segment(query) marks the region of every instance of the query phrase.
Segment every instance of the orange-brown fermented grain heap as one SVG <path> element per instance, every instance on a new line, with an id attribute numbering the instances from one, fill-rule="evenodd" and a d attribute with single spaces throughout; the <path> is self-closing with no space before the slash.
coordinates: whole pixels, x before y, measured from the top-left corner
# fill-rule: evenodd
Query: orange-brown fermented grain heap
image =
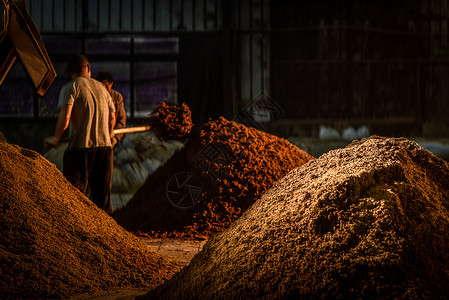
<path id="1" fill-rule="evenodd" d="M 151 175 L 126 206 L 114 214 L 116 221 L 130 231 L 148 233 L 154 236 L 162 236 L 192 238 L 206 238 L 213 234 L 224 230 L 234 221 L 277 180 L 281 178 L 291 170 L 309 161 L 312 157 L 284 139 L 222 118 L 205 123 L 201 129 L 192 133 L 190 141 L 164 165 Z"/>
<path id="2" fill-rule="evenodd" d="M 49 162 L 36 152 L 0 141 L 0 226 L 1 230 L 0 245 L 0 298 L 57 298 L 83 293 L 127 287 L 154 287 L 168 278 L 179 269 L 178 265 L 152 252 L 136 237 L 126 231 L 69 183 L 53 164 Z"/>
<path id="3" fill-rule="evenodd" d="M 155 132 L 157 132 L 158 138 L 162 141 L 173 139 L 182 140 L 186 138 L 189 135 L 194 124 L 193 124 L 191 116 L 191 112 L 188 106 L 184 102 L 180 105 L 172 105 L 162 102 L 156 106 L 153 110 L 151 114 L 149 123 L 153 127 Z"/>
<path id="4" fill-rule="evenodd" d="M 269 190 L 240 218 L 225 231 L 209 240 L 201 252 L 194 257 L 190 264 L 166 283 L 147 295 L 148 299 L 259 299 L 446 299 L 449 285 L 449 164 L 407 139 L 383 138 L 374 136 L 368 139 L 356 142 L 343 149 L 334 150 L 292 171 Z"/>

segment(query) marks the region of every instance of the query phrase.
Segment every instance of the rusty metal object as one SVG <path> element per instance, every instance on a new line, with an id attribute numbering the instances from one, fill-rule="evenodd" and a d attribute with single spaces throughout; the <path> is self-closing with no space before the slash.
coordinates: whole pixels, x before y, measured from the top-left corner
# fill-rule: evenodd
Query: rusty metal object
<path id="1" fill-rule="evenodd" d="M 0 63 L 0 87 L 3 82 L 17 60 L 20 59 L 35 88 L 37 93 L 42 96 L 45 94 L 57 75 L 55 70 L 51 62 L 39 32 L 36 27 L 31 17 L 26 10 L 24 4 L 20 2 L 16 3 L 8 0 L 1 0 L 0 5 L 0 57 L 5 57 Z"/>
<path id="2" fill-rule="evenodd" d="M 8 11 L 9 9 L 9 5 L 7 5 L 6 0 L 1 0 L 0 3 L 0 44 L 6 35 L 7 30 L 7 26 L 9 17 Z"/>

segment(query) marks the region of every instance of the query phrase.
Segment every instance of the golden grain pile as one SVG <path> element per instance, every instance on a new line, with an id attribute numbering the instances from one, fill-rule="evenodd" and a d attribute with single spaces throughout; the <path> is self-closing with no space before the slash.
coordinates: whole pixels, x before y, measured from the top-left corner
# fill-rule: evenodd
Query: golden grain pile
<path id="1" fill-rule="evenodd" d="M 146 299 L 230 299 L 234 298 L 301 299 L 444 299 L 449 291 L 449 164 L 407 139 L 374 137 L 354 143 L 343 149 L 333 150 L 292 171 L 269 190 L 240 218 L 225 231 L 209 240 L 202 250 L 189 265 L 165 284 L 147 294 Z"/>
<path id="2" fill-rule="evenodd" d="M 0 141 L 0 226 L 1 230 L 0 245 L 0 298 L 57 298 L 83 293 L 127 287 L 154 287 L 170 277 L 179 269 L 178 265 L 152 252 L 137 238 L 123 229 L 111 218 L 69 183 L 53 164 L 49 162 L 36 152 Z"/>

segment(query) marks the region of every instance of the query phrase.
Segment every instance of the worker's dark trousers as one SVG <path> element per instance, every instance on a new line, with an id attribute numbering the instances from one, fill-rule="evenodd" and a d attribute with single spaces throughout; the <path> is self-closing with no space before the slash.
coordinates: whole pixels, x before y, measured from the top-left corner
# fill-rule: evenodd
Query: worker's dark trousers
<path id="1" fill-rule="evenodd" d="M 90 193 L 90 199 L 100 208 L 104 210 L 108 213 L 112 213 L 112 208 L 110 200 L 110 191 L 112 183 L 113 159 L 112 147 L 95 147 L 93 148 L 72 148 L 65 151 L 63 159 L 63 173 L 66 178 L 70 182 L 83 193 L 88 197 Z"/>

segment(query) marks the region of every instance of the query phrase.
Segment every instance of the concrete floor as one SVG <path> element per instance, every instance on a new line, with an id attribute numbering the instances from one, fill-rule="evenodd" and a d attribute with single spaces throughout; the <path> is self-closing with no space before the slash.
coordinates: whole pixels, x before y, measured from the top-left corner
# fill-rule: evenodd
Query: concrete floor
<path id="1" fill-rule="evenodd" d="M 145 238 L 143 240 L 146 245 L 148 245 L 151 250 L 157 253 L 168 257 L 184 265 L 188 265 L 193 256 L 202 250 L 202 248 L 207 241 L 184 240 L 170 239 L 151 239 Z"/>

